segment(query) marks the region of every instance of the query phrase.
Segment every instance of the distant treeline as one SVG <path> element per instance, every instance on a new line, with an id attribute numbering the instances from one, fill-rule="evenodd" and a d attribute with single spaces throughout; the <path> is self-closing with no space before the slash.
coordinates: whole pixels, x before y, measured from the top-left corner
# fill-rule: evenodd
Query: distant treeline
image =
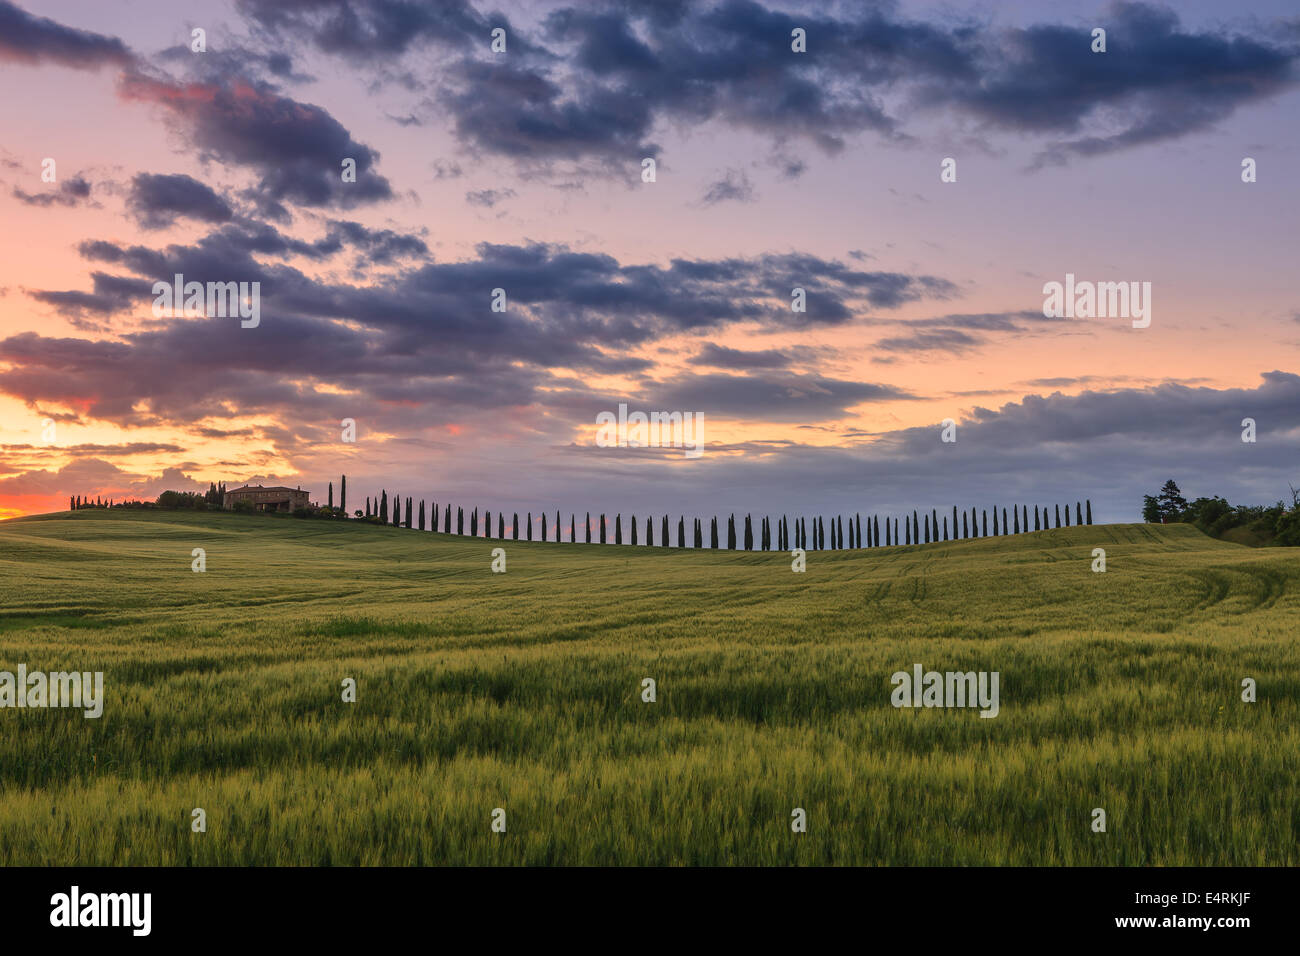
<path id="1" fill-rule="evenodd" d="M 583 532 L 577 530 L 576 513 L 570 513 L 567 542 L 704 548 L 736 550 L 851 549 L 998 536 L 1092 523 L 1091 502 L 1087 499 L 1070 505 L 1001 507 L 939 510 L 913 511 L 910 516 L 846 515 L 806 517 L 727 516 L 724 524 L 717 516 L 706 519 L 692 517 L 689 527 L 683 514 L 673 522 L 669 515 L 623 518 L 619 512 L 610 520 L 607 514 L 584 512 Z M 519 514 L 475 508 L 467 512 L 463 507 L 417 499 L 383 491 L 378 498 L 366 498 L 364 510 L 354 511 L 355 518 L 368 523 L 476 537 L 518 540 L 535 540 L 533 512 L 526 512 L 522 523 Z M 540 512 L 536 540 L 566 541 L 562 514 L 557 510 L 551 523 L 549 512 Z M 333 508 L 333 483 L 329 484 L 329 504 L 309 514 L 327 518 L 347 517 L 345 511 Z"/>
<path id="2" fill-rule="evenodd" d="M 1189 503 L 1174 480 L 1170 478 L 1156 496 L 1144 495 L 1143 520 L 1149 523 L 1190 523 L 1208 535 L 1239 543 L 1257 545 L 1300 546 L 1300 493 L 1290 487 L 1292 504 L 1289 509 L 1281 499 L 1272 507 L 1260 506 L 1232 505 L 1222 497 L 1200 497 Z"/>
<path id="3" fill-rule="evenodd" d="M 734 550 L 838 550 L 914 544 L 1014 534 L 1092 523 L 1091 501 L 1083 500 L 1070 505 L 1003 507 L 914 511 L 909 516 L 845 515 L 803 517 L 727 516 L 723 525 L 718 517 L 708 518 L 707 536 L 703 518 L 692 517 L 689 529 L 684 514 L 674 524 L 668 516 L 623 519 L 619 512 L 610 520 L 606 514 L 584 513 L 583 532 L 577 530 L 576 513 L 569 514 L 568 542 L 705 548 Z M 522 523 L 519 513 L 472 509 L 433 502 L 382 492 L 378 498 L 367 497 L 364 510 L 355 510 L 353 520 L 416 530 L 498 539 L 535 540 L 533 512 L 527 512 Z M 207 494 L 167 491 L 153 503 L 123 502 L 118 507 L 206 510 L 220 507 L 225 486 L 213 485 Z M 334 519 L 348 518 L 342 502 L 334 508 L 333 482 L 329 484 L 327 506 L 294 511 L 294 517 Z M 549 512 L 541 512 L 537 540 L 565 541 L 562 514 L 557 511 L 551 524 Z M 110 505 L 73 498 L 72 509 Z"/>
<path id="4" fill-rule="evenodd" d="M 172 491 L 164 491 L 155 501 L 127 500 L 115 502 L 111 499 L 96 498 L 92 499 L 80 496 L 71 496 L 70 501 L 70 510 L 82 510 L 88 508 L 106 508 L 151 509 L 158 508 L 172 510 L 220 510 L 225 491 L 225 484 L 212 483 L 207 493 Z"/>

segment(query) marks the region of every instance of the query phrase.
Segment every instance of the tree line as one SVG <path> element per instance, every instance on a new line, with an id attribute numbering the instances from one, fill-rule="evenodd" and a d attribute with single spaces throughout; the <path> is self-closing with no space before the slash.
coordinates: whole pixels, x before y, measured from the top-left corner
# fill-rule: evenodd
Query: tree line
<path id="1" fill-rule="evenodd" d="M 717 516 L 706 519 L 679 515 L 674 525 L 669 515 L 624 518 L 620 512 L 611 517 L 603 513 L 584 512 L 583 531 L 577 531 L 575 511 L 570 513 L 567 542 L 705 548 L 736 550 L 843 550 L 1010 535 L 1093 523 L 1091 503 L 1088 499 L 1066 504 L 980 508 L 919 511 L 903 516 L 883 516 L 874 513 L 863 520 L 862 514 L 802 517 L 729 514 L 722 523 Z M 354 515 L 365 522 L 426 531 L 507 540 L 565 541 L 562 512 L 540 512 L 536 522 L 532 511 L 525 512 L 522 523 L 519 512 L 472 508 L 414 498 L 385 490 L 376 497 L 366 496 L 364 509 Z"/>
<path id="2" fill-rule="evenodd" d="M 1249 545 L 1300 546 L 1300 492 L 1289 486 L 1292 502 L 1289 508 L 1281 499 L 1272 506 L 1233 505 L 1220 496 L 1200 497 L 1190 502 L 1184 497 L 1177 483 L 1169 478 L 1156 495 L 1144 495 L 1143 520 L 1149 523 L 1183 523 L 1192 524 L 1207 535 Z"/>

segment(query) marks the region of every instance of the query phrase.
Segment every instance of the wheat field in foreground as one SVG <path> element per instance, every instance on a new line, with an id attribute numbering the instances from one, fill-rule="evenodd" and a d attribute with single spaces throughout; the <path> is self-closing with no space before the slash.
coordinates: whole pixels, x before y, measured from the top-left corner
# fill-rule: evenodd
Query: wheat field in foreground
<path id="1" fill-rule="evenodd" d="M 0 865 L 765 864 L 1297 865 L 1300 830 L 1300 551 L 1243 547 L 1210 539 L 1188 526 L 1101 525 L 966 541 L 851 551 L 808 552 L 806 574 L 792 573 L 789 554 L 478 540 L 402 529 L 243 515 L 87 511 L 0 522 L 0 670 L 103 671 L 104 716 L 87 720 L 80 710 L 0 708 Z M 891 675 L 919 664 L 937 671 L 998 671 L 1001 712 L 891 707 Z M 506 548 L 507 573 L 491 573 L 492 548 Z M 1257 681 L 1258 702 L 1241 701 L 1243 678 Z M 1106 549 L 1107 572 L 1090 571 L 1095 547 Z M 793 809 L 806 811 L 807 833 L 791 832 Z M 356 679 L 357 702 L 342 702 L 343 679 Z M 1107 832 L 1092 832 L 1093 808 L 1106 810 Z M 642 702 L 642 679 L 656 681 L 657 702 Z M 206 572 L 191 571 L 193 548 L 206 550 Z M 207 832 L 191 831 L 193 809 L 205 810 Z M 492 832 L 494 809 L 505 810 L 506 832 Z"/>

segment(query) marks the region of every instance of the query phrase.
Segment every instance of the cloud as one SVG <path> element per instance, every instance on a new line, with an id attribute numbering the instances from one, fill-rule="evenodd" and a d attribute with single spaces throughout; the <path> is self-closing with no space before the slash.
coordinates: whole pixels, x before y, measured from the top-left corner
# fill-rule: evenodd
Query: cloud
<path id="1" fill-rule="evenodd" d="M 499 203 L 507 199 L 515 197 L 517 193 L 512 189 L 507 188 L 503 189 L 486 189 L 467 192 L 465 197 L 468 204 L 486 208 L 492 208 Z"/>
<path id="2" fill-rule="evenodd" d="M 718 345 L 712 342 L 706 342 L 692 361 L 697 363 L 735 370 L 784 368 L 790 365 L 792 360 L 788 353 L 779 349 L 759 350 L 740 350 Z"/>
<path id="3" fill-rule="evenodd" d="M 187 175 L 160 175 L 141 173 L 134 177 L 126 205 L 143 228 L 158 229 L 172 225 L 177 217 L 189 218 L 210 223 L 228 222 L 234 215 L 229 203 L 211 188 Z"/>
<path id="4" fill-rule="evenodd" d="M 702 204 L 708 206 L 727 201 L 752 202 L 757 198 L 754 188 L 746 173 L 739 169 L 727 169 L 721 177 L 707 185 L 701 200 Z"/>
<path id="5" fill-rule="evenodd" d="M 55 189 L 45 193 L 29 194 L 17 187 L 13 188 L 13 196 L 26 205 L 47 208 L 54 205 L 73 207 L 87 202 L 90 198 L 92 186 L 83 176 L 78 175 L 62 180 Z"/>
<path id="6" fill-rule="evenodd" d="M 0 0 L 0 61 L 34 64 L 49 62 L 77 69 L 96 69 L 105 65 L 127 67 L 133 62 L 134 56 L 119 39 L 64 26 L 48 18 L 34 16 L 6 0 Z"/>
<path id="7" fill-rule="evenodd" d="M 286 218 L 285 202 L 308 207 L 349 207 L 390 199 L 394 195 L 388 180 L 374 169 L 380 154 L 353 139 L 350 133 L 323 108 L 284 97 L 265 85 L 232 78 L 228 83 L 183 83 L 131 73 L 122 78 L 121 91 L 126 100 L 153 103 L 165 109 L 180 132 L 190 139 L 203 158 L 250 166 L 261 176 L 252 195 L 267 216 Z M 342 165 L 345 158 L 356 161 L 356 182 L 343 182 Z"/>

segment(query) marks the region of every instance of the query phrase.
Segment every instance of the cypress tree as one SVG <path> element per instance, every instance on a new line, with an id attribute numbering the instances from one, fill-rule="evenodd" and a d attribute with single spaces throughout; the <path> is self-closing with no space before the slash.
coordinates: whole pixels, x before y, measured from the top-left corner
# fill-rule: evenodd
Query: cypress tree
<path id="1" fill-rule="evenodd" d="M 842 550 L 844 547 L 844 539 L 843 516 L 836 516 L 838 547 Z"/>
<path id="2" fill-rule="evenodd" d="M 457 511 L 456 534 L 459 535 L 463 535 L 464 531 L 464 520 L 463 507 L 458 506 Z M 531 528 L 529 538 L 531 541 Z"/>
<path id="3" fill-rule="evenodd" d="M 487 539 L 492 537 L 492 523 L 490 510 L 486 510 L 484 516 L 484 535 Z M 436 514 L 436 505 L 434 511 Z"/>
<path id="4" fill-rule="evenodd" d="M 711 548 L 716 550 L 719 546 L 719 537 L 717 519 L 715 515 L 711 519 L 710 544 Z"/>
<path id="5" fill-rule="evenodd" d="M 513 540 L 519 540 L 519 522 L 517 513 L 513 513 L 512 532 Z"/>
<path id="6" fill-rule="evenodd" d="M 412 514 L 413 510 L 411 497 L 407 497 L 406 502 L 404 527 L 408 529 L 412 528 Z"/>
<path id="7" fill-rule="evenodd" d="M 1061 526 L 1061 520 L 1060 509 L 1059 504 L 1055 504 L 1055 527 L 1059 529 Z"/>
<path id="8" fill-rule="evenodd" d="M 1070 513 L 1068 503 L 1067 504 L 1064 511 L 1064 519 L 1065 527 L 1070 527 Z"/>
<path id="9" fill-rule="evenodd" d="M 382 524 L 388 524 L 388 518 L 387 492 L 383 491 L 381 496 L 380 513 L 380 520 Z"/>
<path id="10" fill-rule="evenodd" d="M 703 548 L 703 535 L 701 519 L 695 517 L 694 522 L 694 547 L 698 549 Z"/>
<path id="11" fill-rule="evenodd" d="M 346 494 L 346 476 L 345 474 L 341 476 L 340 499 L 340 509 L 346 518 L 347 515 Z"/>
<path id="12" fill-rule="evenodd" d="M 592 543 L 592 534 L 590 517 L 590 513 L 586 512 L 585 535 L 585 543 L 590 544 Z"/>
<path id="13" fill-rule="evenodd" d="M 873 520 L 873 529 L 872 536 L 874 540 L 874 546 L 879 547 L 880 545 L 880 533 L 878 515 Z"/>
<path id="14" fill-rule="evenodd" d="M 547 515 L 544 511 L 541 516 L 541 540 L 546 542 L 548 535 Z"/>
<path id="15" fill-rule="evenodd" d="M 1038 531 L 1041 530 L 1039 509 L 1037 505 L 1035 505 L 1034 516 L 1034 531 Z"/>
<path id="16" fill-rule="evenodd" d="M 899 519 L 895 518 L 893 521 L 894 539 L 896 546 L 899 542 Z"/>
<path id="17" fill-rule="evenodd" d="M 1076 517 L 1075 526 L 1082 526 L 1083 522 L 1082 509 L 1080 501 L 1076 501 Z"/>
<path id="18" fill-rule="evenodd" d="M 948 523 L 947 516 L 945 515 L 942 520 L 942 531 L 943 535 L 942 539 L 945 543 L 949 540 Z"/>
<path id="19" fill-rule="evenodd" d="M 988 535 L 988 529 L 987 512 L 986 510 L 982 512 L 983 521 L 981 526 L 982 528 L 982 536 L 987 537 Z"/>
<path id="20" fill-rule="evenodd" d="M 333 486 L 332 481 L 328 483 L 328 496 L 327 505 L 332 511 L 333 507 Z"/>
<path id="21" fill-rule="evenodd" d="M 979 537 L 979 521 L 977 509 L 972 508 L 970 513 L 971 519 L 971 529 L 973 537 Z"/>
<path id="22" fill-rule="evenodd" d="M 911 526 L 910 522 L 905 522 L 904 529 L 905 527 L 905 543 L 910 546 L 911 543 Z"/>
<path id="23" fill-rule="evenodd" d="M 634 515 L 631 515 L 629 520 L 630 536 L 630 542 L 632 546 L 638 546 L 638 534 L 637 523 Z"/>
<path id="24" fill-rule="evenodd" d="M 967 539 L 970 537 L 966 511 L 962 511 L 962 535 L 963 539 Z"/>
<path id="25" fill-rule="evenodd" d="M 561 542 L 561 515 L 558 509 L 557 510 L 555 525 L 556 543 Z"/>
<path id="26" fill-rule="evenodd" d="M 1010 533 L 1007 521 L 1007 513 L 1005 507 L 1002 510 L 1002 534 L 1006 535 Z"/>
<path id="27" fill-rule="evenodd" d="M 1020 534 L 1020 516 L 1018 507 L 1013 506 L 1012 510 L 1013 520 L 1013 534 Z"/>
<path id="28" fill-rule="evenodd" d="M 371 516 L 371 512 L 370 499 L 367 495 L 365 505 L 365 517 L 368 518 Z"/>
<path id="29" fill-rule="evenodd" d="M 1028 510 L 1028 506 L 1022 506 L 1022 529 L 1027 533 L 1029 529 Z"/>
<path id="30" fill-rule="evenodd" d="M 570 543 L 576 543 L 576 538 L 575 534 L 576 526 L 575 515 L 571 512 L 570 541 Z"/>
<path id="31" fill-rule="evenodd" d="M 651 548 L 654 544 L 653 539 L 653 528 L 652 517 L 648 516 L 646 520 L 646 528 L 645 532 L 646 540 L 646 546 Z"/>
<path id="32" fill-rule="evenodd" d="M 451 534 L 451 513 L 450 504 L 446 504 L 444 511 L 444 521 L 443 525 L 445 534 Z"/>
<path id="33" fill-rule="evenodd" d="M 662 547 L 669 547 L 670 543 L 669 522 L 667 514 L 662 517 L 661 526 L 661 533 L 660 535 Z"/>
<path id="34" fill-rule="evenodd" d="M 735 518 L 734 513 L 729 516 L 728 523 L 727 546 L 729 550 L 736 550 L 736 542 Z"/>
<path id="35" fill-rule="evenodd" d="M 498 513 L 498 529 L 497 538 L 501 540 L 505 540 L 504 513 L 500 511 Z"/>
<path id="36" fill-rule="evenodd" d="M 933 533 L 933 540 L 937 542 L 939 539 L 939 522 L 936 510 L 932 508 L 931 515 L 931 526 Z"/>
<path id="37" fill-rule="evenodd" d="M 603 545 L 607 543 L 606 538 L 606 530 L 605 517 L 603 513 L 600 514 L 599 539 L 599 543 Z"/>
<path id="38" fill-rule="evenodd" d="M 993 510 L 993 536 L 999 536 L 998 511 L 996 505 Z"/>
<path id="39" fill-rule="evenodd" d="M 425 503 L 423 498 L 420 503 L 418 521 L 418 528 L 420 531 L 424 531 L 426 526 L 426 518 Z"/>
<path id="40" fill-rule="evenodd" d="M 1086 525 L 1092 525 L 1093 523 L 1090 498 L 1086 502 Z"/>
<path id="41" fill-rule="evenodd" d="M 953 505 L 952 522 L 952 536 L 955 541 L 958 537 L 958 509 Z"/>
<path id="42" fill-rule="evenodd" d="M 684 516 L 679 516 L 677 543 L 677 548 L 683 548 L 687 547 L 685 537 L 685 533 Z"/>

